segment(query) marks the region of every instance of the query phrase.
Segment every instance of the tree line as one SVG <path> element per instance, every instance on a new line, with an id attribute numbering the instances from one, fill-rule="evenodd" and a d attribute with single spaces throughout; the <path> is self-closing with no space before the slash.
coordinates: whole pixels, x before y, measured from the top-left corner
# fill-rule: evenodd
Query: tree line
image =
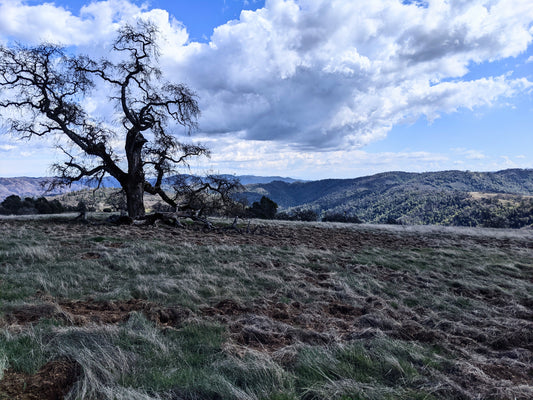
<path id="1" fill-rule="evenodd" d="M 278 204 L 266 196 L 248 206 L 243 199 L 221 202 L 219 197 L 195 197 L 196 207 L 196 215 L 205 216 L 225 216 L 274 220 L 358 223 L 366 222 L 388 224 L 424 224 L 517 229 L 533 225 L 533 199 L 527 198 L 514 202 L 505 199 L 504 195 L 475 199 L 463 193 L 459 193 L 436 196 L 427 194 L 423 196 L 419 194 L 397 199 L 388 205 L 377 201 L 372 209 L 364 210 L 358 215 L 349 206 L 343 211 L 334 209 L 318 212 L 310 208 L 295 208 L 278 212 Z M 66 205 L 55 199 L 49 200 L 44 197 L 33 198 L 29 197 L 22 198 L 16 195 L 10 195 L 0 203 L 0 215 L 57 214 L 65 212 L 84 211 L 97 211 L 89 202 L 80 199 L 76 205 Z M 126 201 L 118 191 L 105 195 L 105 212 L 126 211 Z M 157 203 L 151 208 L 155 212 L 174 212 L 172 208 L 162 203 Z"/>
<path id="2" fill-rule="evenodd" d="M 48 200 L 44 197 L 35 198 L 27 197 L 23 199 L 16 195 L 10 195 L 0 203 L 0 215 L 17 215 L 40 214 L 56 214 L 68 211 L 72 211 L 72 208 L 66 207 L 57 200 Z"/>

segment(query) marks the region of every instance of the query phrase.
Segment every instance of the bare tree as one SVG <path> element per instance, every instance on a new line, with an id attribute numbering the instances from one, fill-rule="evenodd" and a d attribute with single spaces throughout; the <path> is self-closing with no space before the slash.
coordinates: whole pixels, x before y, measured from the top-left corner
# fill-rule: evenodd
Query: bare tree
<path id="1" fill-rule="evenodd" d="M 117 179 L 126 195 L 128 215 L 133 218 L 144 217 L 144 191 L 158 196 L 174 207 L 178 205 L 163 189 L 164 178 L 176 170 L 178 166 L 186 164 L 191 157 L 209 156 L 209 150 L 201 145 L 180 143 L 175 136 L 173 128 L 180 124 L 188 130 L 194 129 L 200 112 L 195 94 L 187 86 L 164 81 L 158 66 L 157 28 L 151 22 L 139 21 L 136 26 L 126 25 L 120 29 L 111 51 L 122 61 L 114 62 L 108 59 L 95 60 L 85 56 L 72 56 L 59 46 L 46 44 L 35 47 L 13 46 L 0 48 L 0 89 L 4 93 L 0 106 L 19 117 L 8 118 L 11 131 L 23 138 L 60 134 L 70 145 L 59 145 L 66 156 L 66 161 L 53 165 L 58 177 L 55 183 L 65 185 L 84 179 L 93 179 L 100 183 L 105 175 L 110 175 Z M 120 125 L 108 124 L 90 115 L 83 107 L 83 102 L 98 86 L 104 84 L 120 118 Z M 118 152 L 111 146 L 112 139 L 125 140 L 124 153 Z M 156 177 L 150 184 L 146 176 Z"/>
<path id="2" fill-rule="evenodd" d="M 173 200 L 181 210 L 190 211 L 199 216 L 216 214 L 230 216 L 239 216 L 243 214 L 244 206 L 239 207 L 240 202 L 236 200 L 236 196 L 243 188 L 238 179 L 234 177 L 230 177 L 222 175 L 209 175 L 203 177 L 188 175 L 178 175 L 175 180 L 173 186 L 174 198 Z"/>

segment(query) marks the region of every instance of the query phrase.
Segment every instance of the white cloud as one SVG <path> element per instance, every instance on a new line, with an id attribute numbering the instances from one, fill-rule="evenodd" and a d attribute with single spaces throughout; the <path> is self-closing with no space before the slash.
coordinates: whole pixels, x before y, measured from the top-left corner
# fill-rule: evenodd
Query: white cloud
<path id="1" fill-rule="evenodd" d="M 189 45 L 179 50 L 179 58 L 167 64 L 167 69 L 199 91 L 204 112 L 200 128 L 210 134 L 240 132 L 243 139 L 269 139 L 292 144 L 302 149 L 329 150 L 352 146 L 358 147 L 384 137 L 394 124 L 424 116 L 429 120 L 461 109 L 493 105 L 530 87 L 531 83 L 524 79 L 514 79 L 507 75 L 466 81 L 462 80 L 471 64 L 495 60 L 517 55 L 525 50 L 532 39 L 529 27 L 533 19 L 533 4 L 528 1 L 515 1 L 512 5 L 507 1 L 430 1 L 427 8 L 403 4 L 396 0 L 385 0 L 369 2 L 347 2 L 343 0 L 266 1 L 266 7 L 255 12 L 244 11 L 239 20 L 217 27 L 208 45 Z"/>
<path id="2" fill-rule="evenodd" d="M 5 152 L 7 152 L 17 148 L 16 146 L 8 144 L 4 144 L 0 145 L 0 151 Z"/>
<path id="3" fill-rule="evenodd" d="M 90 44 L 107 40 L 124 21 L 130 21 L 141 15 L 143 9 L 126 0 L 112 0 L 92 2 L 82 7 L 79 16 L 75 16 L 69 11 L 50 2 L 37 5 L 28 5 L 26 1 L 16 0 L 0 0 L 0 36 L 33 44 L 37 44 L 43 41 L 61 44 L 66 46 Z"/>
<path id="4" fill-rule="evenodd" d="M 194 168 L 208 165 L 208 169 L 217 172 L 223 172 L 232 171 L 238 174 L 275 175 L 289 176 L 305 179 L 320 179 L 334 176 L 338 178 L 347 178 L 394 170 L 425 171 L 442 169 L 450 159 L 445 155 L 421 151 L 415 152 L 387 152 L 371 153 L 358 149 L 338 150 L 326 152 L 307 151 L 303 150 L 296 151 L 290 145 L 272 141 L 241 140 L 237 139 L 221 138 L 214 139 L 206 137 L 200 139 L 214 151 L 212 157 L 209 161 L 201 160 Z"/>
<path id="5" fill-rule="evenodd" d="M 470 149 L 458 148 L 454 148 L 456 149 L 451 149 L 452 151 L 461 156 L 469 160 L 482 160 L 487 158 L 487 157 L 482 151 Z"/>
<path id="6" fill-rule="evenodd" d="M 531 87 L 531 82 L 506 75 L 481 77 L 471 80 L 464 78 L 471 66 L 515 56 L 524 52 L 532 41 L 533 3 L 529 0 L 437 0 L 406 2 L 395 0 L 356 1 L 336 0 L 267 0 L 264 9 L 242 12 L 239 19 L 216 28 L 209 43 L 190 42 L 186 28 L 164 10 L 150 10 L 123 0 L 95 1 L 82 8 L 79 17 L 51 3 L 31 6 L 21 1 L 0 0 L 0 41 L 17 40 L 35 43 L 43 39 L 64 43 L 97 55 L 103 52 L 120 24 L 142 16 L 156 21 L 163 35 L 161 63 L 168 77 L 189 84 L 199 95 L 202 109 L 201 132 L 207 139 L 229 141 L 228 158 L 247 165 L 253 162 L 263 162 L 276 168 L 296 167 L 296 159 L 302 166 L 317 165 L 342 167 L 353 157 L 360 157 L 368 163 L 374 159 L 357 152 L 360 147 L 385 137 L 393 125 L 425 117 L 429 121 L 462 108 L 473 109 L 502 103 Z M 91 99 L 94 112 L 105 113 L 109 105 L 104 92 Z M 420 153 L 416 158 L 422 167 L 430 167 L 440 161 Z M 473 151 L 463 156 L 472 159 L 482 159 L 483 153 Z M 395 154 L 391 159 L 391 167 L 402 155 Z M 224 159 L 214 157 L 214 162 L 225 163 Z"/>

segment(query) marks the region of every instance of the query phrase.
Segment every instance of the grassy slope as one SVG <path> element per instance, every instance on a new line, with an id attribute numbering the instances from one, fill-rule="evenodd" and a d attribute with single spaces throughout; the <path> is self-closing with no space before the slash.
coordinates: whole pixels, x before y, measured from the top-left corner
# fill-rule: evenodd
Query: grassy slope
<path id="1" fill-rule="evenodd" d="M 66 398 L 77 399 L 420 399 L 533 398 L 533 260 L 531 231 L 495 231 L 491 230 L 320 225 L 279 223 L 264 226 L 261 236 L 208 233 L 159 227 L 88 226 L 62 222 L 0 220 L 0 327 L 0 371 L 34 373 L 46 362 L 66 356 L 81 365 L 82 373 Z M 128 305 L 124 318 L 106 318 Z M 180 315 L 176 318 L 162 317 L 163 313 Z"/>

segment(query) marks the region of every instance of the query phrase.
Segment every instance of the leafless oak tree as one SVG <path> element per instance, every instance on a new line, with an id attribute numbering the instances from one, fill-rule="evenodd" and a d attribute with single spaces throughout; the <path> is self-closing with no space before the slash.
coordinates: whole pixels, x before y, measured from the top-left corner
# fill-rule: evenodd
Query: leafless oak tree
<path id="1" fill-rule="evenodd" d="M 128 215 L 133 218 L 143 217 L 145 212 L 143 198 L 145 192 L 157 195 L 174 207 L 178 206 L 177 197 L 168 195 L 163 189 L 164 178 L 175 171 L 178 166 L 187 164 L 191 157 L 209 156 L 209 150 L 202 145 L 180 143 L 172 130 L 179 124 L 189 130 L 196 128 L 200 111 L 196 96 L 187 86 L 164 81 L 158 66 L 157 28 L 151 22 L 141 21 L 134 26 L 128 24 L 120 29 L 112 47 L 113 57 L 123 61 L 114 62 L 109 59 L 95 60 L 85 56 L 73 56 L 60 46 L 45 44 L 36 47 L 8 46 L 0 47 L 0 88 L 3 99 L 0 104 L 6 114 L 12 132 L 22 137 L 46 136 L 58 134 L 71 145 L 61 145 L 67 161 L 53 165 L 58 177 L 56 183 L 67 184 L 89 178 L 101 182 L 104 176 L 110 175 L 117 179 L 126 195 Z M 97 87 L 106 86 L 120 119 L 118 127 L 91 116 L 83 106 L 83 102 Z M 196 189 L 225 191 L 216 180 L 196 185 Z M 124 141 L 124 153 L 116 152 L 111 143 L 116 139 Z M 146 176 L 156 177 L 150 183 Z"/>

